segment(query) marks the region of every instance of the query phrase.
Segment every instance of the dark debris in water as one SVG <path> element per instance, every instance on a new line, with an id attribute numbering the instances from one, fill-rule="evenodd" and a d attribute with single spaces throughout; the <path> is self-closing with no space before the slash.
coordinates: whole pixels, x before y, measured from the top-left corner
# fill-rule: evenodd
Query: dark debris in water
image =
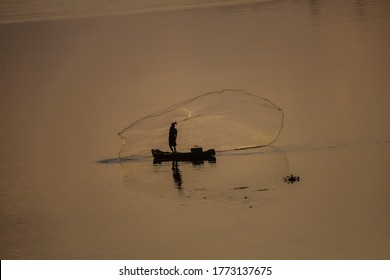
<path id="1" fill-rule="evenodd" d="M 296 176 L 292 174 L 290 175 L 289 175 L 283 178 L 283 181 L 286 183 L 292 184 L 300 181 L 300 177 L 298 176 Z"/>
<path id="2" fill-rule="evenodd" d="M 247 188 L 249 187 L 238 187 L 234 188 L 234 190 L 248 189 Z"/>

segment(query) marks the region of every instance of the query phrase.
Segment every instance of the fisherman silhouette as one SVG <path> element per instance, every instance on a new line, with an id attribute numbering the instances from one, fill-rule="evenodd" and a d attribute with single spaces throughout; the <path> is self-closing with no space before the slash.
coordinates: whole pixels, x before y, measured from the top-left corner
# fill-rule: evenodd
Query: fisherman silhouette
<path id="1" fill-rule="evenodd" d="M 172 123 L 171 122 L 171 126 L 169 132 L 169 146 L 172 152 L 175 153 L 176 153 L 176 144 L 177 132 L 178 134 L 176 127 L 175 129 L 176 122 Z"/>

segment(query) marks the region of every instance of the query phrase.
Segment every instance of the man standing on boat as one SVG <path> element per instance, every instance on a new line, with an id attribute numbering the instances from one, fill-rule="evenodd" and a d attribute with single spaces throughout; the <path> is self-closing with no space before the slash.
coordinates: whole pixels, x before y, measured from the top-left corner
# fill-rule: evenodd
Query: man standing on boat
<path id="1" fill-rule="evenodd" d="M 176 147 L 177 129 L 176 130 L 175 126 L 177 123 L 175 122 L 170 124 L 172 125 L 171 126 L 169 132 L 169 146 L 172 152 L 175 153 L 176 153 Z"/>

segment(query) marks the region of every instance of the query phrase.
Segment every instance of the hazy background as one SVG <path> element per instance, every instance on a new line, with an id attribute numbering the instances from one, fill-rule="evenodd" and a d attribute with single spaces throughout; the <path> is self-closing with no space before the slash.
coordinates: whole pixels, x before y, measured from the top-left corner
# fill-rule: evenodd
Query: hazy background
<path id="1" fill-rule="evenodd" d="M 95 1 L 0 1 L 0 259 L 365 259 L 388 259 L 390 255 L 390 190 L 387 175 L 390 165 L 390 122 L 389 105 L 390 41 L 389 37 L 390 5 L 388 1 L 214 1 Z M 171 163 L 153 165 L 152 158 L 105 164 L 98 161 L 117 157 L 121 144 L 118 132 L 145 115 L 202 93 L 227 88 L 244 89 L 269 99 L 282 108 L 285 115 L 284 130 L 272 148 L 217 155 L 217 162 L 198 165 L 179 163 L 181 183 L 174 176 Z M 297 184 L 284 184 L 283 177 L 293 173 L 303 179 Z"/>

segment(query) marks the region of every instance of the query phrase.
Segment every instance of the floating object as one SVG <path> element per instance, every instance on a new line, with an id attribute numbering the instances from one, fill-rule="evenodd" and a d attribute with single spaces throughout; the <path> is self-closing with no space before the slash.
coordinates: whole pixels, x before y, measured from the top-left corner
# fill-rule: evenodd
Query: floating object
<path id="1" fill-rule="evenodd" d="M 300 177 L 298 176 L 296 176 L 292 174 L 283 178 L 284 182 L 287 183 L 292 184 L 300 181 Z"/>
<path id="2" fill-rule="evenodd" d="M 246 189 L 249 187 L 235 187 L 234 190 L 239 190 Z"/>

